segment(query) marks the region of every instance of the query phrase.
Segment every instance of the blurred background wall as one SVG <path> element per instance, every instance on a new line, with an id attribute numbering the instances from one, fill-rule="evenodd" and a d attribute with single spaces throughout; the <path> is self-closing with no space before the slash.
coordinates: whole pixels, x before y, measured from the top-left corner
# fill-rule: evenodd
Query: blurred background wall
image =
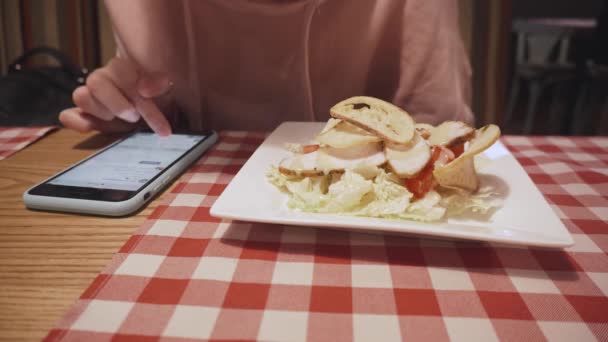
<path id="1" fill-rule="evenodd" d="M 512 12 L 514 17 L 519 18 L 542 17 L 556 17 L 560 18 L 573 17 L 581 18 L 588 17 L 595 17 L 602 7 L 604 0 L 535 0 L 531 1 L 519 0 L 514 0 L 512 3 Z"/>
<path id="2" fill-rule="evenodd" d="M 77 64 L 90 69 L 97 67 L 110 58 L 114 53 L 115 48 L 112 33 L 111 24 L 103 6 L 103 1 L 91 0 L 0 0 L 0 69 L 4 72 L 8 64 L 25 51 L 34 47 L 43 45 L 57 48 L 67 53 Z"/>

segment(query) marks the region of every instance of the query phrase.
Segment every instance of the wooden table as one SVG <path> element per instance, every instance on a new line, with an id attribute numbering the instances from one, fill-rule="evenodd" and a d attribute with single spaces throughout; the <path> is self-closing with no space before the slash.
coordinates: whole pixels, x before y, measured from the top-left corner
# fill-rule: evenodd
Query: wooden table
<path id="1" fill-rule="evenodd" d="M 158 199 L 151 202 L 148 207 L 134 216 L 125 218 L 104 218 L 32 211 L 25 208 L 21 195 L 27 188 L 90 154 L 114 140 L 117 136 L 84 135 L 65 130 L 60 130 L 5 160 L 0 161 L 0 340 L 36 341 L 41 339 L 109 261 L 114 254 L 157 205 Z"/>

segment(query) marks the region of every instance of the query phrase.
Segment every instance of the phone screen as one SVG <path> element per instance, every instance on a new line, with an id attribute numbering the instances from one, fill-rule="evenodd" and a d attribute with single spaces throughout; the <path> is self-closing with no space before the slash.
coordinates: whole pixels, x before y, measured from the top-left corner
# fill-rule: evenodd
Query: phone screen
<path id="1" fill-rule="evenodd" d="M 208 137 L 208 134 L 173 134 L 167 137 L 161 137 L 153 133 L 143 132 L 137 132 L 98 154 L 80 163 L 32 190 L 31 193 L 38 195 L 106 200 L 112 201 L 125 200 L 139 191 L 188 152 Z"/>
<path id="2" fill-rule="evenodd" d="M 151 180 L 181 156 L 201 141 L 204 137 L 195 135 L 180 135 L 176 134 L 166 137 L 160 137 L 152 133 L 136 133 L 103 152 L 73 168 L 50 181 L 49 184 L 69 186 L 135 191 Z"/>

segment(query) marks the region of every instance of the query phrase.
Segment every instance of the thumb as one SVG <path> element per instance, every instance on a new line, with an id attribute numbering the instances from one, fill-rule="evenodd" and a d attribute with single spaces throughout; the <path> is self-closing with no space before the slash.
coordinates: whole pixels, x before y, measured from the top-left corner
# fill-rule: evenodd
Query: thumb
<path id="1" fill-rule="evenodd" d="M 140 76 L 136 84 L 136 88 L 138 95 L 145 99 L 151 99 L 162 96 L 170 91 L 173 85 L 169 78 L 167 74 L 162 72 L 158 72 L 154 73 L 148 73 Z"/>

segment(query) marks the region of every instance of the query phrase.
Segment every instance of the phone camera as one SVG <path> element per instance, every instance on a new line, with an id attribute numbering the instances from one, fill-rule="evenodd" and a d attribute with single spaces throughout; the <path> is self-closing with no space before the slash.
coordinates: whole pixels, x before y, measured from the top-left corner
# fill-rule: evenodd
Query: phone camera
<path id="1" fill-rule="evenodd" d="M 143 199 L 146 200 L 150 197 L 151 193 L 150 195 L 150 192 L 148 192 L 144 194 Z"/>

